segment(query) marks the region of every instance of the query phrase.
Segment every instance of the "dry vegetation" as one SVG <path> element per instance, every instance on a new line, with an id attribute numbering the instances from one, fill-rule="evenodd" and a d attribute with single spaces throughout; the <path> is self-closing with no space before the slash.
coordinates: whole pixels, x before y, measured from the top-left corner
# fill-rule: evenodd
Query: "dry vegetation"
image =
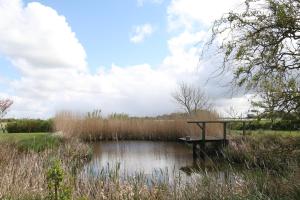
<path id="1" fill-rule="evenodd" d="M 67 173 L 74 173 L 74 171 L 79 170 L 82 165 L 87 161 L 90 156 L 90 148 L 85 144 L 74 140 L 72 141 L 64 142 L 57 148 L 48 148 L 41 152 L 32 151 L 21 151 L 12 143 L 6 143 L 8 144 L 1 143 L 0 148 L 0 199 L 28 199 L 34 199 L 35 196 L 41 197 L 46 196 L 47 192 L 46 173 L 52 161 L 56 159 L 61 160 L 63 164 L 63 166 Z"/>
<path id="2" fill-rule="evenodd" d="M 145 175 L 141 173 L 123 178 L 120 178 L 117 168 L 114 168 L 98 177 L 92 178 L 81 174 L 82 165 L 86 162 L 89 149 L 87 145 L 81 143 L 75 140 L 63 142 L 57 149 L 51 148 L 39 153 L 35 152 L 20 152 L 11 145 L 0 145 L 0 199 L 24 199 L 28 200 L 47 199 L 56 199 L 51 197 L 47 178 L 52 165 L 51 164 L 53 160 L 60 160 L 60 167 L 54 168 L 62 172 L 59 188 L 64 188 L 65 196 L 57 198 L 63 200 L 76 199 L 80 200 L 95 199 L 205 199 L 209 200 L 226 199 L 299 199 L 300 195 L 299 170 L 290 170 L 285 173 L 278 173 L 274 175 L 274 170 L 281 170 L 279 169 L 265 169 L 253 167 L 251 170 L 236 170 L 228 163 L 229 167 L 230 181 L 222 181 L 217 174 L 204 171 L 200 172 L 202 176 L 197 176 L 193 178 L 187 183 L 176 174 L 171 185 L 168 180 L 172 174 L 166 175 L 163 180 L 153 177 L 150 181 Z M 271 143 L 266 141 L 261 143 L 274 146 L 277 142 L 272 140 Z M 255 148 L 248 144 L 247 149 L 251 150 Z M 233 145 L 232 150 L 241 151 Z M 277 157 L 270 152 L 269 156 Z M 237 145 L 245 147 L 242 143 Z M 298 142 L 293 140 L 292 142 L 298 144 Z M 247 139 L 247 143 L 251 142 Z"/>
<path id="3" fill-rule="evenodd" d="M 187 124 L 186 121 L 195 119 L 200 120 L 214 120 L 218 118 L 218 115 L 212 112 L 202 111 L 191 117 L 178 116 L 161 119 L 157 118 L 140 118 L 118 117 L 116 116 L 108 118 L 103 118 L 100 116 L 90 116 L 78 114 L 70 112 L 62 112 L 56 115 L 54 122 L 56 131 L 62 131 L 65 137 L 78 137 L 85 140 L 130 140 L 128 139 L 137 140 L 163 140 L 167 141 L 172 140 L 176 140 L 180 137 L 191 135 L 199 135 L 200 129 L 195 125 Z M 207 127 L 207 135 L 219 136 L 222 132 L 222 125 L 218 124 L 209 124 Z"/>

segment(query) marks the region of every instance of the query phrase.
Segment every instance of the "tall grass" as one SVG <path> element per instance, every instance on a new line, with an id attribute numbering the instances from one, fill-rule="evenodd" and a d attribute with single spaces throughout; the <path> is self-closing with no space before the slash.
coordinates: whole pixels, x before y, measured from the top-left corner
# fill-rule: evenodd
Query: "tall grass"
<path id="1" fill-rule="evenodd" d="M 49 149 L 39 153 L 34 152 L 20 153 L 16 151 L 10 146 L 0 146 L 0 199 L 25 199 L 29 200 L 38 199 L 47 199 L 49 192 L 47 185 L 47 173 L 51 167 L 51 161 L 59 159 L 64 175 L 64 179 L 60 181 L 64 187 L 69 189 L 71 193 L 71 199 L 142 199 L 200 199 L 206 200 L 233 199 L 299 199 L 300 193 L 299 171 L 293 171 L 288 174 L 282 175 L 272 175 L 268 169 L 258 169 L 254 171 L 239 171 L 229 166 L 228 169 L 231 177 L 228 181 L 220 180 L 217 174 L 210 173 L 205 170 L 201 172 L 202 176 L 196 176 L 187 182 L 183 181 L 178 174 L 165 174 L 164 180 L 158 179 L 154 177 L 149 180 L 143 173 L 138 173 L 133 176 L 128 176 L 124 178 L 120 178 L 117 168 L 107 172 L 101 176 L 90 178 L 83 176 L 77 176 L 80 172 L 80 163 L 84 162 L 88 150 L 87 146 L 76 141 L 72 141 L 62 145 L 57 149 Z M 168 180 L 171 176 L 175 176 L 172 185 Z"/>
<path id="2" fill-rule="evenodd" d="M 216 120 L 219 116 L 213 112 L 203 111 L 191 117 L 177 117 L 166 119 L 159 119 L 119 117 L 113 117 L 114 115 L 109 118 L 103 118 L 100 116 L 83 115 L 70 112 L 61 112 L 57 114 L 54 120 L 55 128 L 58 131 L 62 131 L 65 137 L 78 137 L 85 140 L 125 140 L 129 139 L 136 140 L 176 140 L 180 137 L 189 135 L 192 136 L 200 136 L 200 129 L 195 125 L 188 124 L 186 120 Z M 222 133 L 222 125 L 218 124 L 208 124 L 206 131 L 207 135 L 218 136 Z"/>
<path id="3" fill-rule="evenodd" d="M 234 199 L 253 199 L 257 200 L 274 199 L 300 199 L 300 172 L 299 167 L 292 164 L 293 162 L 280 162 L 284 168 L 276 168 L 276 171 L 284 170 L 292 166 L 293 170 L 288 170 L 287 173 L 274 173 L 274 168 L 270 165 L 257 165 L 251 169 L 244 168 L 243 170 L 234 168 L 233 163 L 229 162 L 227 167 L 230 177 L 228 181 L 220 180 L 219 174 L 211 173 L 205 169 L 199 172 L 202 176 L 196 176 L 187 182 L 183 181 L 178 173 L 170 174 L 164 174 L 164 180 L 154 177 L 150 179 L 142 173 L 138 173 L 133 176 L 128 176 L 124 178 L 120 177 L 117 168 L 107 172 L 100 176 L 93 178 L 81 174 L 83 164 L 87 161 L 87 157 L 90 149 L 87 145 L 82 143 L 77 140 L 67 140 L 56 148 L 48 148 L 40 152 L 28 151 L 20 152 L 11 145 L 5 144 L 0 145 L 0 199 L 24 199 L 28 200 L 39 199 L 47 199 L 49 192 L 47 176 L 53 160 L 60 160 L 62 170 L 64 174 L 64 179 L 60 181 L 64 187 L 68 188 L 71 194 L 71 199 L 81 200 L 86 199 L 164 199 L 201 199 L 205 200 Z M 299 164 L 299 141 L 292 139 L 287 142 L 287 138 L 270 138 L 269 136 L 255 141 L 248 138 L 236 141 L 236 144 L 230 143 L 231 153 L 233 151 L 257 157 L 263 152 L 268 150 L 268 147 L 272 147 L 266 156 L 259 157 L 261 163 L 265 163 L 269 161 L 276 162 L 277 157 L 283 161 L 285 161 L 287 155 L 291 155 L 292 152 L 298 154 L 290 157 Z M 281 149 L 282 145 L 290 148 L 287 154 L 278 154 L 274 149 Z M 245 158 L 239 161 L 249 163 L 249 159 Z M 235 154 L 232 156 L 240 158 L 245 157 L 240 155 Z M 171 184 L 168 180 L 170 178 L 174 180 Z M 253 151 L 260 152 L 252 154 Z"/>

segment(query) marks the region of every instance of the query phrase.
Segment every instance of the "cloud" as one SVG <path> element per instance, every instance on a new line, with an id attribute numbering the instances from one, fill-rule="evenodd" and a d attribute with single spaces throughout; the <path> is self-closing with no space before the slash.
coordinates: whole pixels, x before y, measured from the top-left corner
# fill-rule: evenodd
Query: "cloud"
<path id="1" fill-rule="evenodd" d="M 155 115 L 173 110 L 174 106 L 170 101 L 170 93 L 176 84 L 176 79 L 165 69 L 156 69 L 147 64 L 143 64 L 131 66 L 120 66 L 113 64 L 109 69 L 99 68 L 97 73 L 93 74 L 89 72 L 86 60 L 86 54 L 84 49 L 64 17 L 51 8 L 38 3 L 31 3 L 24 5 L 19 0 L 0 0 L 0 17 L 5 20 L 0 20 L 0 52 L 13 63 L 20 73 L 20 77 L 6 82 L 7 87 L 10 88 L 10 93 L 1 92 L 0 97 L 10 97 L 15 101 L 9 116 L 18 117 L 36 117 L 43 118 L 53 116 L 56 111 L 67 109 L 85 111 L 100 108 L 106 113 L 115 112 L 126 112 L 133 115 Z"/>
<path id="2" fill-rule="evenodd" d="M 160 4 L 165 0 L 137 0 L 137 2 L 138 6 L 142 6 L 146 3 Z"/>
<path id="3" fill-rule="evenodd" d="M 68 89 L 77 87 L 77 78 L 89 73 L 86 61 L 86 54 L 84 49 L 64 17 L 58 14 L 54 9 L 35 2 L 25 5 L 19 0 L 0 0 L 0 36 L 0 53 L 6 57 L 17 68 L 20 73 L 21 78 L 13 80 L 7 81 L 6 85 L 10 90 L 15 101 L 16 115 L 26 116 L 26 111 L 31 110 L 28 115 L 36 116 L 40 116 L 42 110 L 51 110 L 56 102 L 68 96 Z M 45 117 L 46 111 L 43 115 Z"/>
<path id="4" fill-rule="evenodd" d="M 129 66 L 113 64 L 108 68 L 101 67 L 93 74 L 89 72 L 84 49 L 64 17 L 51 8 L 38 3 L 29 3 L 25 5 L 19 0 L 0 0 L 0 28 L 0 53 L 10 60 L 20 73 L 20 78 L 5 81 L 9 91 L 0 93 L 0 97 L 11 97 L 15 102 L 10 112 L 10 116 L 17 117 L 35 117 L 44 118 L 52 116 L 58 111 L 68 109 L 80 111 L 86 111 L 98 108 L 102 109 L 104 113 L 117 112 L 124 112 L 134 115 L 155 115 L 172 112 L 177 109 L 177 105 L 172 102 L 170 94 L 176 88 L 176 84 L 182 80 L 199 85 L 216 100 L 216 106 L 220 109 L 229 104 L 225 89 L 218 87 L 219 80 L 211 81 L 206 85 L 207 79 L 215 69 L 209 60 L 199 62 L 199 49 L 198 42 L 204 40 L 207 36 L 207 30 L 192 30 L 179 20 L 175 23 L 183 28 L 167 41 L 169 52 L 159 66 L 152 66 L 146 63 Z M 153 33 L 153 28 L 149 23 L 135 28 L 131 41 L 136 43 L 141 42 Z M 189 11 L 181 12 L 177 10 L 168 9 L 167 17 L 176 15 L 180 20 Z M 177 2 L 186 7 L 181 1 L 174 1 L 169 5 L 178 8 Z M 190 17 L 194 22 L 197 18 Z M 239 104 L 241 101 L 232 101 Z M 169 21 L 170 24 L 176 21 Z M 217 99 L 225 99 L 220 101 Z"/>
<path id="5" fill-rule="evenodd" d="M 133 33 L 131 37 L 130 36 L 130 41 L 134 43 L 140 43 L 144 41 L 146 37 L 148 37 L 152 35 L 154 31 L 154 29 L 152 25 L 150 24 L 142 24 L 144 25 L 135 26 L 133 29 Z"/>
<path id="6" fill-rule="evenodd" d="M 211 26 L 213 21 L 219 18 L 224 14 L 239 5 L 244 1 L 242 0 L 208 0 L 210 1 L 204 0 L 172 0 L 168 7 L 167 14 L 168 12 L 169 29 L 172 30 L 176 29 L 183 28 L 191 30 L 198 29 L 204 26 Z"/>
<path id="7" fill-rule="evenodd" d="M 59 68 L 64 68 L 75 69 L 82 72 L 87 70 L 86 60 L 86 55 L 83 48 L 67 23 L 65 17 L 61 16 L 53 9 L 36 2 L 30 3 L 24 8 L 20 0 L 0 0 L 0 18 L 6 20 L 1 20 L 0 25 L 0 51 L 14 63 L 14 65 L 24 73 L 30 73 L 36 70 Z"/>

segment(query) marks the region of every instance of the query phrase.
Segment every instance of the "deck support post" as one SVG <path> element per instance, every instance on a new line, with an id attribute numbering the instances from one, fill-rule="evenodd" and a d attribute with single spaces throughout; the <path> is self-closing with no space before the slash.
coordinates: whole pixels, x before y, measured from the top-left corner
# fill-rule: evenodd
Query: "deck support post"
<path id="1" fill-rule="evenodd" d="M 201 159 L 205 159 L 206 149 L 206 124 L 204 121 L 202 124 L 202 140 L 200 144 L 200 157 Z"/>
<path id="2" fill-rule="evenodd" d="M 227 144 L 227 123 L 225 122 L 223 122 L 223 145 L 226 146 Z"/>
<path id="3" fill-rule="evenodd" d="M 197 151 L 196 153 L 197 149 L 197 143 L 193 143 L 193 159 L 195 160 L 197 157 Z"/>
<path id="4" fill-rule="evenodd" d="M 243 131 L 242 135 L 245 136 L 245 122 L 243 122 Z"/>

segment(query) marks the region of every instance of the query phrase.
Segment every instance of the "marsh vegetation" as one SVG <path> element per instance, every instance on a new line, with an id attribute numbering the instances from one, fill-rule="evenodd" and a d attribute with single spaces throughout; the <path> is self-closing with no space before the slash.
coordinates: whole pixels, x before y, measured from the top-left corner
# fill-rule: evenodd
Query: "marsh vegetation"
<path id="1" fill-rule="evenodd" d="M 300 145 L 300 137 L 298 131 L 292 134 L 284 133 L 276 135 L 277 133 L 260 134 L 256 133 L 245 136 L 235 135 L 229 145 L 219 157 L 207 158 L 206 165 L 189 161 L 183 162 L 167 148 L 160 154 L 168 157 L 165 162 L 169 159 L 178 161 L 178 166 L 174 165 L 176 170 L 165 170 L 162 164 L 156 173 L 138 170 L 125 173 L 117 162 L 108 168 L 104 166 L 110 163 L 104 164 L 105 157 L 104 155 L 96 177 L 86 173 L 87 166 L 91 166 L 98 155 L 91 152 L 97 151 L 97 147 L 93 147 L 90 143 L 84 143 L 77 139 L 64 139 L 52 134 L 45 133 L 35 134 L 1 134 L 0 141 L 0 178 L 0 198 L 5 199 L 54 199 L 54 193 L 50 186 L 54 180 L 49 178 L 49 173 L 55 171 L 61 174 L 51 174 L 52 178 L 59 177 L 58 199 L 299 199 L 300 191 L 300 175 L 299 171 Z M 183 150 L 173 146 L 177 150 L 185 157 L 192 150 L 182 145 Z M 25 144 L 31 140 L 45 148 L 38 148 Z M 109 154 L 108 150 L 104 148 L 101 153 Z M 180 162 L 186 167 L 179 170 Z M 114 157 L 106 156 L 108 162 Z M 129 152 L 121 149 L 124 155 Z M 151 147 L 149 151 L 144 150 L 151 154 Z M 135 145 L 137 141 L 132 141 Z"/>
<path id="2" fill-rule="evenodd" d="M 62 112 L 56 115 L 54 119 L 55 129 L 62 132 L 66 138 L 79 138 L 87 141 L 108 140 L 148 140 L 177 141 L 178 138 L 188 135 L 193 135 L 198 134 L 199 130 L 197 126 L 191 126 L 186 123 L 186 119 L 213 120 L 219 118 L 216 113 L 208 111 L 200 111 L 191 116 L 189 115 L 177 115 L 161 118 L 142 118 L 130 117 L 122 115 L 111 115 L 105 118 L 99 114 L 78 114 L 71 112 Z M 222 126 L 217 124 L 210 124 L 207 128 L 207 135 L 218 135 L 222 133 Z"/>

